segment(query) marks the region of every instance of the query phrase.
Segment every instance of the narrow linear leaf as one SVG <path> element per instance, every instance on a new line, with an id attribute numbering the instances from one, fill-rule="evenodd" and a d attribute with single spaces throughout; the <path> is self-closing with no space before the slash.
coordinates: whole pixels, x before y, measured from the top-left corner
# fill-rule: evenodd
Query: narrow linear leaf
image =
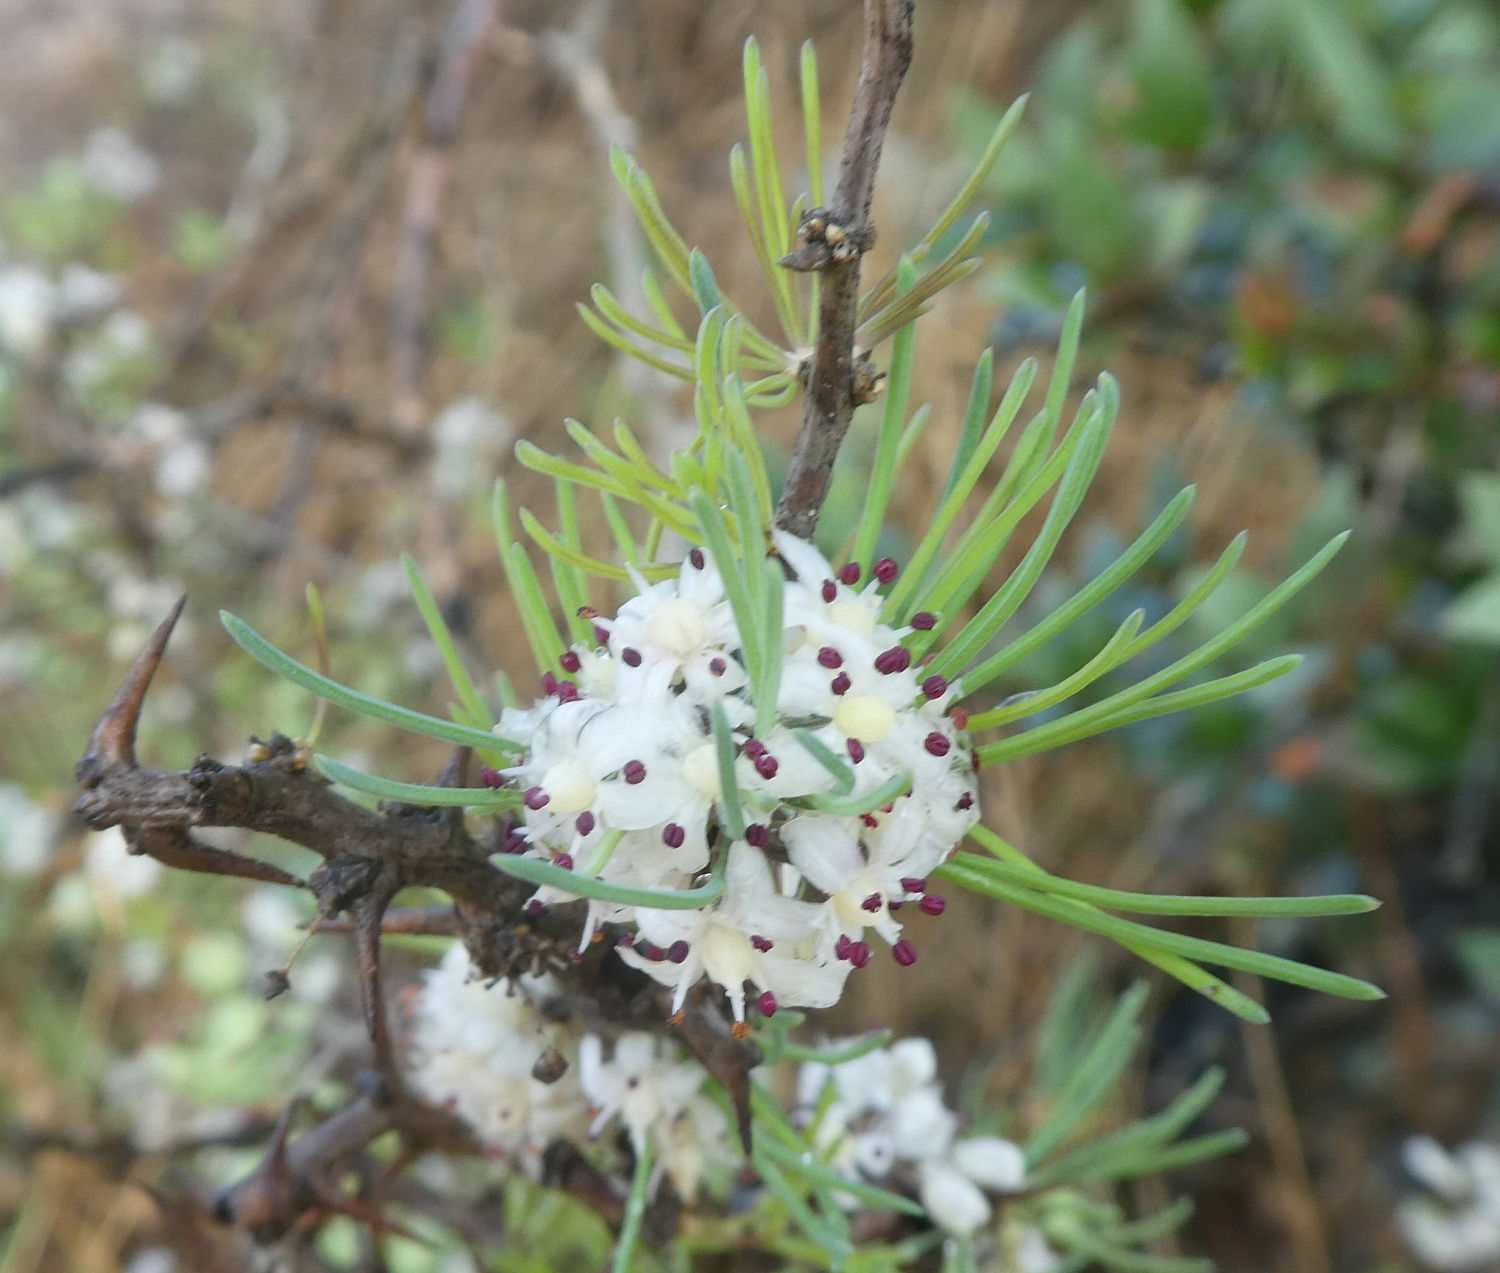
<path id="1" fill-rule="evenodd" d="M 699 909 L 717 900 L 725 892 L 725 882 L 722 875 L 717 875 L 704 884 L 690 889 L 673 891 L 645 889 L 612 883 L 538 859 L 497 853 L 489 859 L 491 864 L 504 873 L 539 886 L 550 886 L 582 897 L 659 910 L 680 910 Z"/>
<path id="2" fill-rule="evenodd" d="M 366 773 L 320 754 L 316 758 L 317 767 L 330 781 L 384 799 L 422 807 L 452 806 L 499 809 L 521 805 L 522 797 L 517 791 L 486 788 L 458 788 L 416 784 L 392 780 Z"/>

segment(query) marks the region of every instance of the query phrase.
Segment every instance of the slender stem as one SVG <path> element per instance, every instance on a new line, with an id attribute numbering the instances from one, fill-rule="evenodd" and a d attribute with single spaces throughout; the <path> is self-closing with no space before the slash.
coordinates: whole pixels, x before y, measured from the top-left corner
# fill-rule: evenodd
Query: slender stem
<path id="1" fill-rule="evenodd" d="M 834 254 L 821 261 L 818 337 L 807 371 L 807 403 L 776 518 L 778 527 L 805 538 L 811 538 L 829 488 L 834 464 L 856 406 L 854 387 L 854 342 L 860 281 L 860 250 L 842 258 Z M 865 38 L 858 84 L 845 137 L 834 204 L 828 219 L 850 233 L 850 240 L 866 247 L 870 240 L 870 210 L 882 146 L 895 99 L 912 58 L 913 0 L 865 0 Z"/>

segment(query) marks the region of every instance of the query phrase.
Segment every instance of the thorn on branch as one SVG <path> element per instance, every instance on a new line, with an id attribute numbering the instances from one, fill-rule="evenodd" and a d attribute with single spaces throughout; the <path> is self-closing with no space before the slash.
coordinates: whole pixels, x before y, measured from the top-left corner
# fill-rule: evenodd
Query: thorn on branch
<path id="1" fill-rule="evenodd" d="M 185 608 L 187 597 L 185 593 L 154 632 L 142 653 L 132 666 L 93 730 L 84 756 L 78 763 L 75 771 L 79 782 L 86 787 L 94 787 L 102 778 L 105 770 L 116 766 L 134 768 L 136 764 L 134 746 L 140 717 L 146 694 L 159 667 L 171 635 Z"/>

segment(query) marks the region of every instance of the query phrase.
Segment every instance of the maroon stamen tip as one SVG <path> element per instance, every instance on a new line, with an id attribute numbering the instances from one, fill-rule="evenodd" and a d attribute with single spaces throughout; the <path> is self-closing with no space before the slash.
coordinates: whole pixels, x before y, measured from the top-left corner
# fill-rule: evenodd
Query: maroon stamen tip
<path id="1" fill-rule="evenodd" d="M 574 864 L 572 856 L 567 853 L 559 853 L 553 859 L 553 864 L 563 870 L 572 871 Z"/>
<path id="2" fill-rule="evenodd" d="M 881 907 L 883 899 L 881 894 L 877 892 L 871 894 L 862 900 L 861 907 L 864 911 L 872 913 L 878 912 Z"/>
<path id="3" fill-rule="evenodd" d="M 662 961 L 665 957 L 665 953 L 662 948 L 654 943 L 647 943 L 642 949 L 642 953 L 645 958 L 654 962 Z"/>
<path id="4" fill-rule="evenodd" d="M 925 893 L 927 880 L 923 877 L 902 877 L 900 881 L 902 888 L 911 893 Z"/>
<path id="5" fill-rule="evenodd" d="M 821 586 L 821 594 L 822 598 L 825 603 L 830 603 L 834 601 L 837 595 L 837 587 L 834 581 L 830 579 L 826 579 Z"/>
<path id="6" fill-rule="evenodd" d="M 847 692 L 852 684 L 850 677 L 845 672 L 840 672 L 832 681 L 830 687 L 832 693 L 837 696 L 841 696 Z"/>
<path id="7" fill-rule="evenodd" d="M 758 951 L 762 953 L 767 952 L 774 948 L 774 943 L 770 939 L 758 934 L 750 936 L 751 945 Z"/>
<path id="8" fill-rule="evenodd" d="M 576 683 L 570 680 L 563 680 L 559 682 L 557 693 L 562 702 L 578 702 L 581 697 L 579 688 Z"/>
<path id="9" fill-rule="evenodd" d="M 631 760 L 624 765 L 621 772 L 626 783 L 630 785 L 638 785 L 646 778 L 647 774 L 646 766 L 640 760 Z"/>
<path id="10" fill-rule="evenodd" d="M 549 696 L 556 694 L 558 689 L 559 683 L 558 678 L 550 671 L 543 674 L 541 678 L 541 685 L 544 695 Z"/>
<path id="11" fill-rule="evenodd" d="M 904 967 L 910 966 L 917 961 L 917 952 L 909 941 L 903 939 L 894 944 L 892 951 L 893 957 L 898 964 Z"/>
<path id="12" fill-rule="evenodd" d="M 715 657 L 709 661 L 709 670 L 712 675 L 719 677 L 723 675 L 727 669 L 727 664 L 725 660 L 721 658 Z"/>
<path id="13" fill-rule="evenodd" d="M 769 828 L 762 824 L 750 824 L 746 827 L 744 836 L 746 843 L 754 847 L 763 848 L 769 844 L 770 838 Z"/>
<path id="14" fill-rule="evenodd" d="M 898 564 L 894 559 L 887 557 L 879 560 L 874 564 L 873 572 L 877 580 L 885 585 L 895 581 L 900 571 Z"/>
<path id="15" fill-rule="evenodd" d="M 480 770 L 479 775 L 482 785 L 489 788 L 500 788 L 504 782 L 504 777 L 499 771 L 493 768 L 485 767 Z"/>
<path id="16" fill-rule="evenodd" d="M 690 949 L 689 944 L 684 938 L 673 942 L 666 952 L 666 959 L 675 964 L 681 964 L 687 960 Z"/>
<path id="17" fill-rule="evenodd" d="M 567 951 L 567 956 L 571 963 L 578 965 L 582 963 L 584 958 L 584 953 L 581 949 L 574 948 Z"/>
<path id="18" fill-rule="evenodd" d="M 936 894 L 928 894 L 922 898 L 919 904 L 919 909 L 925 914 L 932 916 L 939 916 L 946 910 L 946 899 Z"/>
<path id="19" fill-rule="evenodd" d="M 762 1015 L 766 1017 L 774 1016 L 778 1006 L 775 995 L 769 990 L 760 995 L 757 1001 L 757 1006 Z"/>
<path id="20" fill-rule="evenodd" d="M 905 647 L 897 646 L 884 651 L 875 658 L 874 665 L 876 670 L 883 674 L 893 674 L 907 670 L 911 664 L 911 654 Z"/>
<path id="21" fill-rule="evenodd" d="M 940 675 L 934 674 L 927 677 L 922 683 L 922 690 L 927 699 L 937 699 L 947 692 L 948 686 L 947 680 Z"/>
<path id="22" fill-rule="evenodd" d="M 670 848 L 680 848 L 685 841 L 685 828 L 675 823 L 668 823 L 662 833 L 662 840 Z"/>
<path id="23" fill-rule="evenodd" d="M 860 815 L 863 825 L 870 828 L 876 828 L 879 824 L 878 819 L 868 812 Z"/>
<path id="24" fill-rule="evenodd" d="M 688 559 L 693 568 L 700 570 L 704 569 L 706 564 L 706 559 L 702 548 L 693 547 L 688 554 Z"/>
<path id="25" fill-rule="evenodd" d="M 840 960 L 848 960 L 854 943 L 847 935 L 841 933 L 835 944 L 835 956 Z"/>
<path id="26" fill-rule="evenodd" d="M 538 917 L 546 914 L 549 909 L 546 904 L 537 899 L 533 898 L 528 901 L 525 906 L 525 911 L 529 916 Z"/>
<path id="27" fill-rule="evenodd" d="M 951 741 L 940 732 L 934 731 L 927 735 L 924 741 L 924 748 L 930 754 L 937 757 L 946 756 L 951 749 Z"/>
<path id="28" fill-rule="evenodd" d="M 521 854 L 527 851 L 530 847 L 529 843 L 523 838 L 517 834 L 511 834 L 506 837 L 501 852 L 513 855 Z"/>
<path id="29" fill-rule="evenodd" d="M 839 581 L 851 586 L 858 583 L 862 573 L 860 565 L 856 562 L 848 562 L 839 572 Z"/>
<path id="30" fill-rule="evenodd" d="M 923 631 L 931 631 L 935 626 L 938 618 L 933 612 L 922 611 L 912 615 L 909 621 L 911 627 Z"/>
<path id="31" fill-rule="evenodd" d="M 526 790 L 523 798 L 525 806 L 530 810 L 537 811 L 543 808 L 549 803 L 550 797 L 540 786 L 534 786 Z"/>
<path id="32" fill-rule="evenodd" d="M 634 933 L 629 932 L 625 932 L 618 937 L 615 944 L 617 949 L 630 949 L 634 945 L 636 938 Z"/>
<path id="33" fill-rule="evenodd" d="M 571 674 L 577 674 L 581 668 L 581 659 L 575 651 L 567 650 L 560 657 L 559 662 L 563 670 Z"/>
<path id="34" fill-rule="evenodd" d="M 764 754 L 767 749 L 765 744 L 753 736 L 745 740 L 741 746 L 742 753 L 752 759 Z"/>
<path id="35" fill-rule="evenodd" d="M 967 810 L 973 807 L 974 803 L 974 797 L 972 793 L 966 792 L 959 800 L 956 805 L 957 810 Z"/>
<path id="36" fill-rule="evenodd" d="M 855 968 L 863 968 L 869 963 L 871 956 L 871 948 L 866 942 L 856 941 L 851 946 L 849 953 L 849 960 Z"/>
<path id="37" fill-rule="evenodd" d="M 575 827 L 579 835 L 584 836 L 591 834 L 596 825 L 596 817 L 591 811 L 585 810 L 575 818 Z"/>
<path id="38" fill-rule="evenodd" d="M 593 634 L 595 641 L 598 645 L 605 646 L 608 644 L 609 636 L 608 630 L 596 623 L 593 627 Z"/>
<path id="39" fill-rule="evenodd" d="M 903 902 L 896 900 L 888 902 L 888 908 L 889 912 L 894 913 L 899 912 L 903 906 Z"/>
<path id="40" fill-rule="evenodd" d="M 763 778 L 768 780 L 775 777 L 779 771 L 779 763 L 776 758 L 768 753 L 762 753 L 755 758 L 754 763 L 757 773 Z"/>
<path id="41" fill-rule="evenodd" d="M 820 648 L 817 654 L 817 660 L 820 665 L 829 669 L 836 669 L 842 666 L 843 661 L 842 656 L 836 648 L 829 646 L 825 646 Z"/>
<path id="42" fill-rule="evenodd" d="M 851 737 L 847 741 L 847 750 L 852 762 L 856 764 L 860 763 L 865 757 L 866 753 L 864 746 L 859 739 Z"/>

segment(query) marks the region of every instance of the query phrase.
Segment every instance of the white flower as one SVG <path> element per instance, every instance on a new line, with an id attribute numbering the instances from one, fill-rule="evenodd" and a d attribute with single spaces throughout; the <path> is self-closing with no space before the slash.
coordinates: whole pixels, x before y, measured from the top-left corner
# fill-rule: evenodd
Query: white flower
<path id="1" fill-rule="evenodd" d="M 49 338 L 56 314 L 57 302 L 55 285 L 41 270 L 29 265 L 16 265 L 0 270 L 0 350 L 24 360 L 32 359 L 39 354 Z"/>
<path id="2" fill-rule="evenodd" d="M 1481 1142 L 1470 1142 L 1451 1155 L 1429 1137 L 1415 1137 L 1403 1146 L 1403 1162 L 1415 1178 L 1438 1197 L 1412 1197 L 1401 1200 L 1395 1211 L 1396 1225 L 1419 1260 L 1430 1269 L 1463 1271 L 1490 1269 L 1500 1258 L 1500 1150 Z"/>
<path id="3" fill-rule="evenodd" d="M 85 859 L 85 871 L 97 891 L 118 901 L 129 901 L 155 889 L 163 871 L 161 864 L 149 856 L 131 853 L 120 827 L 114 827 L 90 836 Z"/>
<path id="4" fill-rule="evenodd" d="M 128 203 L 136 202 L 154 189 L 160 177 L 160 166 L 154 157 L 142 149 L 123 129 L 113 126 L 96 129 L 89 135 L 80 158 L 80 165 L 84 178 L 99 191 Z"/>
<path id="5" fill-rule="evenodd" d="M 57 814 L 30 799 L 21 787 L 12 783 L 0 783 L 0 873 L 16 876 L 30 876 L 40 871 L 48 859 L 60 819 Z"/>
<path id="6" fill-rule="evenodd" d="M 992 1208 L 985 1191 L 1013 1192 L 1023 1187 L 1025 1176 L 1025 1157 L 1019 1147 L 1001 1138 L 985 1137 L 957 1141 L 946 1154 L 927 1159 L 919 1165 L 919 1195 L 930 1216 L 942 1227 L 959 1236 L 968 1236 L 991 1218 Z"/>

